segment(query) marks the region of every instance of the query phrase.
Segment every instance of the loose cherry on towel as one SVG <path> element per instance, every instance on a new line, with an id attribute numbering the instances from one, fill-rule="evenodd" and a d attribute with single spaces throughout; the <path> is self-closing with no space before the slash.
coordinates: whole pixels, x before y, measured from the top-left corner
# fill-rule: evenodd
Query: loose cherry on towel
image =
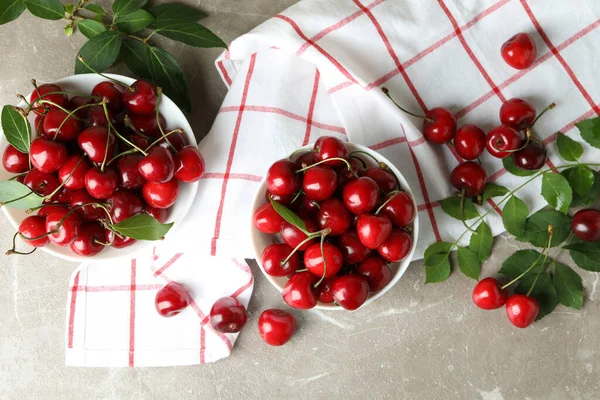
<path id="1" fill-rule="evenodd" d="M 184 287 L 177 283 L 171 282 L 158 291 L 155 298 L 155 306 L 158 313 L 164 317 L 171 317 L 177 315 L 187 307 L 190 303 L 191 299 Z"/>
<path id="2" fill-rule="evenodd" d="M 502 125 L 509 126 L 519 130 L 525 129 L 531 126 L 536 116 L 536 110 L 531 104 L 524 100 L 517 98 L 512 98 L 503 103 L 500 108 L 499 115 Z"/>
<path id="3" fill-rule="evenodd" d="M 210 311 L 210 323 L 215 331 L 225 333 L 238 333 L 243 327 L 247 320 L 246 308 L 240 302 L 237 298 L 231 297 L 223 297 L 216 301 L 213 305 Z"/>
<path id="4" fill-rule="evenodd" d="M 477 158 L 482 154 L 486 147 L 485 145 L 486 137 L 485 133 L 478 126 L 467 124 L 458 129 L 454 138 L 454 146 L 458 155 L 467 160 L 473 160 Z"/>
<path id="5" fill-rule="evenodd" d="M 467 161 L 455 167 L 451 174 L 451 184 L 460 191 L 464 190 L 465 196 L 470 197 L 476 196 L 482 193 L 484 189 L 486 181 L 486 174 L 482 167 L 477 162 Z"/>
<path id="6" fill-rule="evenodd" d="M 506 41 L 501 48 L 501 55 L 505 62 L 512 67 L 519 70 L 529 68 L 535 60 L 537 56 L 537 48 L 534 40 L 532 36 L 526 33 L 518 33 Z"/>

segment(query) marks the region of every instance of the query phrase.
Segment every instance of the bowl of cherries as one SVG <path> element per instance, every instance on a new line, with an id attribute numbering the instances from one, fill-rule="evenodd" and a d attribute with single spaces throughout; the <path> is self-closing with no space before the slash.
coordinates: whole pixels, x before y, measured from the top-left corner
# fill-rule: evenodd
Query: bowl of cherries
<path id="1" fill-rule="evenodd" d="M 0 199 L 3 211 L 16 230 L 12 248 L 6 254 L 27 254 L 38 248 L 58 257 L 74 261 L 105 260 L 132 255 L 148 245 L 150 241 L 163 239 L 175 222 L 183 220 L 192 203 L 204 170 L 204 159 L 197 149 L 192 130 L 183 113 L 159 88 L 148 82 L 117 75 L 82 74 L 61 79 L 53 83 L 39 85 L 33 80 L 33 91 L 16 106 L 7 105 L 2 108 L 2 135 L 0 146 L 3 155 L 0 173 Z"/>
<path id="2" fill-rule="evenodd" d="M 418 238 L 418 213 L 412 193 L 404 177 L 392 164 L 378 153 L 366 147 L 342 141 L 334 137 L 321 137 L 314 144 L 303 147 L 291 155 L 272 164 L 260 185 L 253 204 L 251 236 L 257 261 L 266 277 L 282 294 L 284 301 L 292 307 L 299 309 L 355 310 L 377 299 L 390 289 L 402 276 L 410 263 Z"/>

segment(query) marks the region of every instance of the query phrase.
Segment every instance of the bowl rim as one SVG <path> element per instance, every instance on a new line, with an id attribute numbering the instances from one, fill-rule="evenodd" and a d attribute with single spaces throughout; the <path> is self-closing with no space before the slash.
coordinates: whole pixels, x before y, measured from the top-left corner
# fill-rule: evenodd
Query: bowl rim
<path id="1" fill-rule="evenodd" d="M 356 310 L 360 310 L 379 298 L 389 291 L 401 278 L 404 274 L 412 260 L 418 242 L 419 230 L 419 215 L 413 192 L 404 175 L 386 158 L 378 152 L 367 147 L 359 144 L 344 141 L 344 146 L 351 151 L 359 150 L 365 152 L 374 157 L 380 162 L 385 163 L 400 181 L 402 189 L 409 194 L 415 208 L 415 217 L 412 223 L 413 227 L 412 232 L 412 246 L 407 256 L 402 261 L 389 264 L 397 265 L 397 269 L 391 281 L 384 287 L 375 293 L 369 296 L 363 305 Z M 275 280 L 281 277 L 273 277 L 267 274 L 264 269 L 261 262 L 261 257 L 263 249 L 259 249 L 255 239 L 257 234 L 266 235 L 255 228 L 253 221 L 253 217 L 254 213 L 264 202 L 267 174 L 265 174 L 258 187 L 255 193 L 252 205 L 249 222 L 250 227 L 249 231 L 256 262 L 263 274 L 267 279 L 279 292 L 283 292 L 283 287 Z M 325 310 L 347 311 L 343 307 L 335 305 L 331 303 L 324 303 L 318 302 L 314 309 Z M 301 147 L 297 150 L 311 150 L 314 146 L 314 142 Z"/>

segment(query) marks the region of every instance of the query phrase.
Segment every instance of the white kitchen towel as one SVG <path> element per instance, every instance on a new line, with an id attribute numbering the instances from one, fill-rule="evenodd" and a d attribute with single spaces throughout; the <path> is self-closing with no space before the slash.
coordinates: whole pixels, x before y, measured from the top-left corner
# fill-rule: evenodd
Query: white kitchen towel
<path id="1" fill-rule="evenodd" d="M 583 143 L 586 150 L 583 160 L 599 159 L 600 153 L 582 141 L 574 123 L 600 114 L 600 85 L 597 74 L 600 45 L 600 3 L 593 0 L 554 1 L 498 0 L 413 0 L 304 0 L 234 41 L 216 64 L 229 90 L 210 133 L 199 146 L 208 166 L 191 213 L 158 249 L 167 261 L 179 252 L 193 251 L 196 256 L 180 262 L 181 278 L 194 278 L 201 269 L 218 270 L 226 266 L 235 271 L 230 257 L 254 257 L 249 246 L 250 208 L 256 189 L 271 163 L 323 135 L 332 135 L 371 147 L 392 161 L 405 176 L 415 194 L 421 222 L 416 258 L 422 257 L 424 249 L 435 240 L 454 240 L 464 229 L 461 223 L 444 214 L 438 203 L 455 192 L 449 183 L 450 171 L 461 161 L 450 147 L 428 144 L 420 132 L 422 121 L 402 113 L 379 91 L 384 85 L 405 108 L 420 112 L 442 105 L 454 111 L 460 125 L 473 123 L 488 131 L 499 124 L 498 111 L 503 101 L 516 96 L 530 101 L 539 111 L 554 101 L 558 106 L 537 122 L 535 131 L 549 149 L 548 168 L 562 163 L 554 146 L 558 130 Z M 111 319 L 111 307 L 79 307 L 80 294 L 89 305 L 91 293 L 72 289 L 70 296 L 70 334 L 67 362 L 72 365 L 101 365 L 100 358 L 111 365 L 159 365 L 210 361 L 228 355 L 223 346 L 209 357 L 208 329 L 200 330 L 193 348 L 158 346 L 176 343 L 179 336 L 164 334 L 154 348 L 137 344 L 148 322 L 154 320 L 152 301 L 135 301 L 135 316 L 130 312 L 119 320 Z M 539 57 L 528 70 L 516 71 L 504 63 L 500 55 L 501 44 L 517 32 L 530 32 L 536 41 Z M 119 278 L 106 266 L 82 266 L 73 277 L 72 287 L 78 287 L 77 277 L 86 277 L 86 284 L 93 288 L 109 278 L 114 285 L 130 285 L 132 264 L 129 260 L 113 267 L 122 271 Z M 514 189 L 524 180 L 506 173 L 500 161 L 486 154 L 481 158 L 489 180 Z M 545 203 L 539 194 L 541 182 L 535 182 L 518 192 L 533 212 Z M 206 272 L 204 285 L 231 289 L 228 274 Z M 152 275 L 152 264 L 138 258 L 136 280 L 141 281 Z M 495 235 L 503 231 L 499 209 L 486 218 Z M 110 292 L 113 307 L 131 307 L 130 293 L 120 300 Z M 109 356 L 116 350 L 129 356 L 115 361 Z M 113 330 L 115 338 L 89 326 Z M 204 359 L 200 356 L 202 331 L 205 336 Z M 204 299 L 201 291 L 192 286 L 198 302 Z M 139 360 L 136 351 L 147 351 L 149 357 Z M 188 326 L 204 321 L 199 315 Z M 482 211 L 494 206 L 492 201 L 481 207 Z M 202 310 L 202 315 L 208 313 L 210 299 Z M 177 348 L 187 356 L 174 356 Z M 165 356 L 152 356 L 152 350 Z"/>

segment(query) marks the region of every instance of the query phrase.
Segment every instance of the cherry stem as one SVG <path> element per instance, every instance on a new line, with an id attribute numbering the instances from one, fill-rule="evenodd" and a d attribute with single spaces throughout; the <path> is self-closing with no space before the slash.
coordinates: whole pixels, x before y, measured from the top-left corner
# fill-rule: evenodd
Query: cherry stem
<path id="1" fill-rule="evenodd" d="M 527 128 L 525 131 L 526 135 L 526 139 L 522 145 L 519 148 L 515 149 L 503 150 L 494 145 L 494 148 L 498 151 L 506 152 L 507 153 L 515 153 L 525 148 L 532 140 L 532 133 L 531 128 Z"/>
<path id="2" fill-rule="evenodd" d="M 46 196 L 45 195 L 45 199 L 49 199 L 55 195 L 70 179 L 76 170 L 83 160 L 85 156 L 81 156 L 79 160 L 76 165 L 66 178 L 65 180 L 61 182 L 59 186 L 50 194 Z"/>
<path id="3" fill-rule="evenodd" d="M 116 136 L 123 141 L 128 144 L 135 149 L 140 152 L 145 156 L 149 155 L 143 150 L 127 139 L 120 134 L 114 127 L 109 121 L 109 123 L 110 127 Z"/>
<path id="4" fill-rule="evenodd" d="M 12 248 L 4 254 L 8 256 L 14 254 L 23 255 L 27 255 L 31 254 L 38 249 L 35 247 L 29 252 L 21 252 L 16 250 L 16 238 L 19 234 L 18 230 L 13 236 L 12 243 Z"/>
<path id="5" fill-rule="evenodd" d="M 381 88 L 382 91 L 394 104 L 398 108 L 405 113 L 412 116 L 419 118 L 421 118 L 431 123 L 435 121 L 431 118 L 421 115 L 413 113 L 403 108 L 398 104 L 394 100 L 391 96 L 388 89 L 384 87 Z"/>
<path id="6" fill-rule="evenodd" d="M 362 154 L 367 156 L 374 160 L 379 166 L 379 160 L 372 155 L 364 151 L 358 150 L 357 150 L 350 153 L 349 152 L 349 157 L 353 157 L 354 154 Z M 367 166 L 365 161 L 359 158 L 360 157 L 356 157 L 354 158 L 358 158 L 362 161 L 363 161 L 363 165 L 365 166 L 365 169 Z"/>
<path id="7" fill-rule="evenodd" d="M 335 158 L 329 158 L 318 162 L 309 166 L 300 169 L 295 171 L 295 173 L 300 173 L 319 165 L 330 161 L 335 161 L 335 160 L 339 161 L 343 161 L 346 165 L 349 171 L 358 179 L 359 177 L 352 169 L 352 168 L 350 164 L 346 159 L 334 157 Z"/>
<path id="8" fill-rule="evenodd" d="M 77 59 L 86 67 L 94 73 L 99 75 L 106 79 L 111 81 L 122 86 L 126 88 L 130 88 L 130 86 L 113 78 L 112 78 L 97 71 L 87 64 L 81 55 L 82 54 L 77 54 Z"/>
<path id="9" fill-rule="evenodd" d="M 325 277 L 327 273 L 327 267 L 326 258 L 324 252 L 324 243 L 325 237 L 324 233 L 321 237 L 320 246 L 323 262 L 323 274 L 319 280 L 314 286 L 316 288 L 320 285 L 325 278 Z"/>
<path id="10" fill-rule="evenodd" d="M 530 295 L 536 284 L 546 262 L 548 257 L 549 252 L 551 245 L 553 233 L 553 227 L 552 225 L 548 225 L 548 234 L 549 234 L 547 246 L 545 250 L 545 253 L 543 261 L 541 263 L 535 278 L 533 282 L 526 295 L 526 296 L 530 296 Z"/>
<path id="11" fill-rule="evenodd" d="M 477 232 L 467 225 L 464 215 L 464 205 L 466 190 L 464 187 L 461 191 L 460 196 L 460 215 L 462 223 L 465 227 L 466 228 L 474 234 L 477 234 Z"/>
<path id="12" fill-rule="evenodd" d="M 57 131 L 55 135 L 54 136 L 53 140 L 56 140 L 60 130 L 70 116 L 71 117 L 76 118 L 80 120 L 84 120 L 74 115 L 80 110 L 89 107 L 99 105 L 102 103 L 90 103 L 92 104 L 87 104 L 80 106 L 73 110 L 68 113 L 67 117 L 65 117 L 57 129 Z"/>
<path id="13" fill-rule="evenodd" d="M 105 246 L 109 246 L 113 243 L 104 242 L 97 240 L 99 239 L 94 239 L 93 242 L 100 245 Z"/>
<path id="14" fill-rule="evenodd" d="M 28 171 L 27 171 L 14 175 L 10 178 L 7 180 L 12 181 L 18 179 L 19 177 L 27 174 L 31 171 L 30 170 Z"/>
<path id="15" fill-rule="evenodd" d="M 61 106 L 60 105 L 49 100 L 40 99 L 39 102 L 41 104 L 48 104 L 53 106 L 61 110 L 67 114 L 71 114 L 72 112 Z M 80 121 L 83 121 L 83 119 L 73 115 L 73 119 L 74 118 Z"/>
<path id="16" fill-rule="evenodd" d="M 294 197 L 290 203 L 291 204 L 295 202 L 303 193 L 303 191 L 301 190 L 299 190 Z"/>
<path id="17" fill-rule="evenodd" d="M 306 151 L 309 152 L 311 151 L 303 148 L 301 148 L 294 151 L 294 152 L 290 154 L 289 158 L 291 159 L 292 157 L 298 153 Z"/>
<path id="18" fill-rule="evenodd" d="M 542 115 L 544 115 L 547 111 L 551 110 L 556 107 L 556 103 L 552 103 L 548 106 L 537 116 L 529 127 L 529 129 L 531 129 Z"/>
<path id="19" fill-rule="evenodd" d="M 546 258 L 544 260 L 541 265 L 543 265 L 544 264 L 547 257 L 547 251 L 549 250 L 552 238 L 552 234 L 550 230 L 551 225 L 550 224 L 549 229 L 550 234 L 548 239 L 548 243 L 544 250 L 540 254 L 528 268 L 515 278 L 506 284 L 501 287 L 501 289 L 505 289 L 513 284 L 522 278 L 537 265 L 538 261 L 546 254 Z M 528 294 L 526 295 L 529 295 L 529 291 Z M 537 276 L 536 279 L 537 281 Z"/>
<path id="20" fill-rule="evenodd" d="M 170 142 L 167 138 L 170 135 L 174 133 L 183 133 L 183 131 L 181 128 L 177 128 L 164 134 L 149 145 L 145 150 L 146 151 L 150 150 L 151 148 L 162 140 L 165 139 L 174 150 L 177 151 L 177 150 Z"/>
<path id="21" fill-rule="evenodd" d="M 351 155 L 355 152 L 351 153 L 350 152 L 349 158 L 353 158 L 359 160 L 364 168 L 366 169 L 367 167 L 367 165 L 365 161 L 361 158 L 357 156 Z"/>
<path id="22" fill-rule="evenodd" d="M 107 162 L 106 165 L 108 166 L 114 161 L 123 156 L 130 154 L 136 153 L 139 151 L 136 149 L 131 149 L 120 153 L 116 155 Z"/>
<path id="23" fill-rule="evenodd" d="M 386 200 L 385 200 L 383 204 L 376 210 L 375 215 L 378 215 L 383 208 L 393 199 L 395 194 L 400 193 L 400 191 L 398 190 L 394 190 L 386 195 L 390 197 Z"/>
<path id="24" fill-rule="evenodd" d="M 28 109 L 31 109 L 32 107 L 32 103 L 29 103 L 29 102 L 23 95 L 19 94 L 17 94 L 17 98 L 18 98 L 22 101 L 26 103 L 28 107 Z"/>
<path id="25" fill-rule="evenodd" d="M 162 88 L 158 87 L 157 88 L 157 103 L 155 113 L 155 118 L 161 134 L 161 138 L 157 139 L 159 141 L 164 138 L 171 148 L 175 151 L 177 151 L 177 150 L 167 137 L 170 134 L 174 132 L 172 131 L 167 134 L 166 135 L 160 123 L 159 114 L 159 108 L 162 101 Z M 151 147 L 154 143 L 150 146 Z M 157 142 L 156 140 L 155 143 Z"/>
<path id="26" fill-rule="evenodd" d="M 288 262 L 292 255 L 298 251 L 300 247 L 301 247 L 306 243 L 312 240 L 316 237 L 326 235 L 330 233 L 332 229 L 328 228 L 327 228 L 320 231 L 312 233 L 308 233 L 307 238 L 305 239 L 296 246 L 284 260 L 280 262 L 280 265 L 283 265 Z"/>

